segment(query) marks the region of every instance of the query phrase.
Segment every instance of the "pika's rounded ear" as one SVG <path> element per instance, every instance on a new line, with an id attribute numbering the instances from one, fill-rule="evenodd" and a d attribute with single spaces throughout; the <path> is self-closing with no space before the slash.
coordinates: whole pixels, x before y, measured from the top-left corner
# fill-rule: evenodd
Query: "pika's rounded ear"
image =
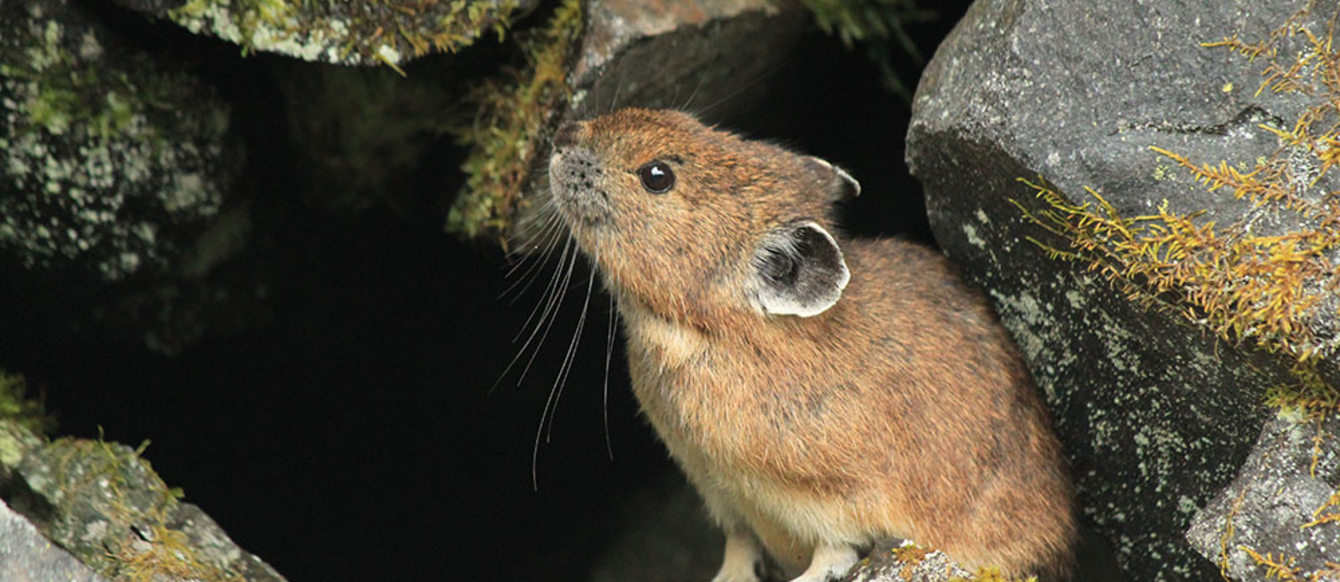
<path id="1" fill-rule="evenodd" d="M 822 226 L 812 221 L 803 221 L 788 225 L 765 236 L 755 251 L 752 263 L 754 270 L 754 299 L 756 308 L 766 314 L 808 317 L 822 313 L 837 302 L 850 279 L 850 273 L 844 261 L 842 252 L 835 240 Z"/>
<path id="2" fill-rule="evenodd" d="M 832 186 L 830 190 L 833 200 L 839 200 L 859 196 L 861 192 L 861 185 L 853 176 L 841 168 L 821 158 L 813 156 L 807 156 L 808 161 L 822 174 L 826 173 L 833 176 Z"/>

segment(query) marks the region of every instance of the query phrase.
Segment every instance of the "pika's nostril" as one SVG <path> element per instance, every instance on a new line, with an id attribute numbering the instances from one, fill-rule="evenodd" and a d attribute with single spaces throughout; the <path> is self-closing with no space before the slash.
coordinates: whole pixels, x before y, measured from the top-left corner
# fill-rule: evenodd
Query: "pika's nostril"
<path id="1" fill-rule="evenodd" d="M 580 124 L 576 122 L 564 122 L 557 130 L 553 138 L 553 144 L 555 148 L 572 146 L 576 141 L 576 135 L 580 128 Z"/>

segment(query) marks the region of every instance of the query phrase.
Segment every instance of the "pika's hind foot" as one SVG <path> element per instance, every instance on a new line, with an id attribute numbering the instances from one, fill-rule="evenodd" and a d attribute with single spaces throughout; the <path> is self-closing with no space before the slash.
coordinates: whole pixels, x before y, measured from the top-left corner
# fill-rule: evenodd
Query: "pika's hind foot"
<path id="1" fill-rule="evenodd" d="M 762 580 L 765 567 L 763 553 L 758 543 L 750 533 L 736 530 L 727 533 L 723 562 L 721 568 L 711 582 L 758 582 Z"/>
<path id="2" fill-rule="evenodd" d="M 809 567 L 798 577 L 790 582 L 833 582 L 841 579 L 859 559 L 859 555 L 854 548 L 846 545 L 833 546 L 821 545 L 815 548 Z"/>

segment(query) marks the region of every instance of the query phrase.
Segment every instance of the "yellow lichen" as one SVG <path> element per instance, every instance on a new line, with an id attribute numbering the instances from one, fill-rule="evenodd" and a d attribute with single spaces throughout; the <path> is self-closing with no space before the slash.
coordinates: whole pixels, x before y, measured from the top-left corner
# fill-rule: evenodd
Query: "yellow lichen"
<path id="1" fill-rule="evenodd" d="M 1228 573 L 1229 545 L 1234 534 L 1234 521 L 1239 511 L 1247 493 L 1245 489 L 1235 500 L 1225 520 L 1225 525 L 1220 537 L 1220 549 L 1218 565 L 1221 576 L 1225 581 L 1230 580 Z"/>
<path id="2" fill-rule="evenodd" d="M 582 30 L 582 3 L 578 0 L 565 0 L 556 9 L 548 25 L 537 33 L 521 40 L 529 66 L 522 70 L 510 69 L 502 77 L 488 80 L 470 94 L 468 101 L 476 111 L 469 121 L 450 128 L 458 142 L 471 147 L 471 152 L 462 167 L 468 178 L 449 213 L 446 226 L 447 231 L 473 237 L 487 233 L 502 239 L 516 211 L 531 163 L 542 147 L 537 141 L 545 125 L 571 95 L 567 80 L 567 65 L 573 54 Z"/>
<path id="3" fill-rule="evenodd" d="M 1037 582 L 1037 577 L 1030 577 L 1023 579 L 1010 578 L 1002 574 L 998 568 L 990 566 L 985 566 L 977 569 L 971 578 L 953 577 L 946 582 Z"/>
<path id="4" fill-rule="evenodd" d="M 1300 567 L 1296 566 L 1296 558 L 1282 553 L 1276 554 L 1269 553 L 1261 554 L 1252 549 L 1244 546 L 1238 548 L 1251 557 L 1258 567 L 1264 568 L 1266 580 L 1275 579 L 1285 582 L 1322 582 L 1335 580 L 1340 574 L 1340 563 L 1329 561 L 1325 562 L 1322 568 L 1311 572 L 1306 572 Z"/>
<path id="5" fill-rule="evenodd" d="M 1302 525 L 1303 529 L 1316 526 L 1327 523 L 1340 523 L 1340 488 L 1338 488 L 1329 498 L 1325 503 L 1314 512 L 1312 521 Z"/>
<path id="6" fill-rule="evenodd" d="M 1331 32 L 1317 36 L 1306 25 L 1308 13 L 1304 9 L 1258 42 L 1243 41 L 1237 34 L 1202 46 L 1227 49 L 1249 61 L 1266 60 L 1261 90 L 1302 94 L 1314 101 L 1287 130 L 1263 124 L 1258 127 L 1276 136 L 1281 145 L 1270 155 L 1243 162 L 1198 163 L 1174 151 L 1155 146 L 1150 149 L 1183 169 L 1210 193 L 1228 192 L 1235 198 L 1250 201 L 1256 210 L 1223 225 L 1200 210 L 1179 213 L 1165 199 L 1152 214 L 1124 216 L 1097 191 L 1086 189 L 1093 201 L 1076 204 L 1039 178 L 1036 182 L 1022 179 L 1046 205 L 1041 211 L 1029 211 L 1016 203 L 1028 219 L 1070 243 L 1064 250 L 1031 238 L 1052 257 L 1083 262 L 1116 284 L 1130 299 L 1179 312 L 1231 342 L 1248 344 L 1293 358 L 1294 383 L 1272 389 L 1267 399 L 1275 406 L 1300 408 L 1312 413 L 1340 409 L 1340 391 L 1325 381 L 1316 361 L 1340 353 L 1340 337 L 1316 322 L 1340 317 L 1340 191 L 1316 192 L 1318 181 L 1340 162 L 1340 52 L 1332 51 Z M 1267 217 L 1298 225 L 1291 231 L 1265 234 Z M 1284 51 L 1285 40 L 1302 39 L 1296 52 Z M 1167 170 L 1158 165 L 1154 177 L 1166 179 Z"/>
<path id="7" fill-rule="evenodd" d="M 900 573 L 900 577 L 904 580 L 911 580 L 913 575 L 914 569 L 930 554 L 935 550 L 922 548 L 914 544 L 908 543 L 908 544 L 896 547 L 892 549 L 892 553 L 897 560 L 903 563 L 903 567 Z"/>
<path id="8" fill-rule="evenodd" d="M 1246 546 L 1240 546 L 1239 549 L 1251 557 L 1257 564 L 1266 570 L 1266 580 L 1273 578 L 1286 582 L 1306 580 L 1302 577 L 1302 570 L 1294 565 L 1296 559 L 1281 553 L 1277 555 L 1269 553 L 1263 555 Z"/>

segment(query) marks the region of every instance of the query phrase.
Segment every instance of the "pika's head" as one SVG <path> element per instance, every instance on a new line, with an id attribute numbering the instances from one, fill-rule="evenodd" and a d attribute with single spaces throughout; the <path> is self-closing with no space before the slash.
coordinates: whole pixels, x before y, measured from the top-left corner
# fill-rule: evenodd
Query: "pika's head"
<path id="1" fill-rule="evenodd" d="M 859 185 L 850 175 L 825 161 L 711 128 L 682 112 L 627 109 L 586 121 L 564 123 L 555 134 L 549 171 L 553 199 L 579 245 L 596 261 L 608 284 L 671 320 L 705 322 L 724 310 L 769 315 L 815 316 L 837 302 L 850 277 L 828 217 L 834 200 L 859 193 Z"/>

